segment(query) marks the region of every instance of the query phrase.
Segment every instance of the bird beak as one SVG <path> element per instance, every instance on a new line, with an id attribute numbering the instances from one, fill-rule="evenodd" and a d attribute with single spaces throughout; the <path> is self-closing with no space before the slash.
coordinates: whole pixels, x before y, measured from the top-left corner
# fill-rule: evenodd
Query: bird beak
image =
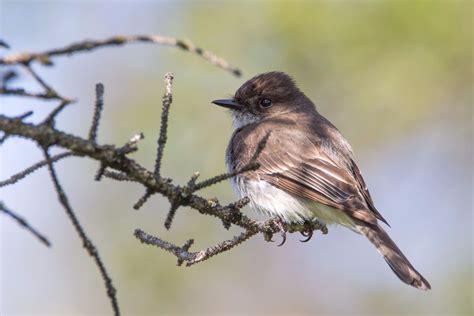
<path id="1" fill-rule="evenodd" d="M 243 108 L 243 105 L 240 104 L 235 101 L 236 100 L 230 99 L 219 99 L 221 100 L 216 100 L 212 101 L 212 103 L 220 106 L 234 110 L 239 110 Z"/>

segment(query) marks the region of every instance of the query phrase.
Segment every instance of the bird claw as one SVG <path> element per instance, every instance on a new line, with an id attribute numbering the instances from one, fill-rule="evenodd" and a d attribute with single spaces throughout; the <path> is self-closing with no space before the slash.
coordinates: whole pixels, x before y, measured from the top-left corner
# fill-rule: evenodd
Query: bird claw
<path id="1" fill-rule="evenodd" d="M 313 231 L 311 230 L 307 230 L 309 231 L 302 231 L 301 234 L 302 236 L 307 237 L 306 239 L 302 240 L 299 241 L 302 242 L 307 242 L 311 239 L 313 235 Z"/>
<path id="2" fill-rule="evenodd" d="M 304 237 L 308 237 L 307 238 L 303 240 L 299 240 L 302 242 L 308 242 L 312 238 L 314 233 L 314 229 L 321 229 L 325 235 L 326 232 L 327 234 L 327 229 L 325 225 L 323 223 L 316 219 L 315 218 L 312 222 L 308 221 L 304 222 L 305 230 L 301 231 L 301 233 Z"/>
<path id="3" fill-rule="evenodd" d="M 286 232 L 282 231 L 281 234 L 282 238 L 282 242 L 276 246 L 280 247 L 284 245 L 282 244 L 285 244 L 286 240 Z"/>
<path id="4" fill-rule="evenodd" d="M 281 243 L 276 246 L 280 247 L 283 246 L 285 244 L 286 240 L 286 231 L 283 225 L 283 220 L 279 217 L 277 217 L 274 223 L 280 231 L 280 232 L 282 239 Z"/>

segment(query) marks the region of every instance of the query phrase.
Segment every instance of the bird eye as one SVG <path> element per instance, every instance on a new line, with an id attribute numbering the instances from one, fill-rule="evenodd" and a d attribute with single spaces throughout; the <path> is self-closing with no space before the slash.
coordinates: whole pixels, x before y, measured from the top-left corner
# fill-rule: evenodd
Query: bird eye
<path id="1" fill-rule="evenodd" d="M 267 98 L 264 98 L 260 100 L 260 106 L 264 108 L 270 107 L 272 105 L 272 101 L 271 100 Z"/>

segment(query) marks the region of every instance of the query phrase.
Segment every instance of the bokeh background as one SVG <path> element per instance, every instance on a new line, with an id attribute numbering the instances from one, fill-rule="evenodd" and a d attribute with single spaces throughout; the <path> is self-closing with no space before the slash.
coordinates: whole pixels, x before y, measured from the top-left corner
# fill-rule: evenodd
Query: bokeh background
<path id="1" fill-rule="evenodd" d="M 147 135 L 134 157 L 147 167 L 153 168 L 165 71 L 175 73 L 174 96 L 163 173 L 182 183 L 196 170 L 205 178 L 225 171 L 224 150 L 232 131 L 230 118 L 226 112 L 210 104 L 211 100 L 231 95 L 245 80 L 258 73 L 277 69 L 291 74 L 322 113 L 337 125 L 353 146 L 377 207 L 392 226 L 389 232 L 417 268 L 431 281 L 433 291 L 421 292 L 400 283 L 368 241 L 341 227 L 331 227 L 328 236 L 319 235 L 303 245 L 294 234 L 281 249 L 256 237 L 232 251 L 191 268 L 177 267 L 174 256 L 140 243 L 131 235 L 136 227 L 179 244 L 190 238 L 196 238 L 195 250 L 234 236 L 238 229 L 224 230 L 218 221 L 181 208 L 169 233 L 163 226 L 168 203 L 156 195 L 138 212 L 131 207 L 144 191 L 134 184 L 93 180 L 98 163 L 83 159 L 71 159 L 58 163 L 60 178 L 80 219 L 97 246 L 117 288 L 123 315 L 473 315 L 473 172 L 472 167 L 473 3 L 469 1 L 328 1 L 321 2 L 275 1 L 171 1 L 167 2 L 31 1 L 1 1 L 0 36 L 12 46 L 11 52 L 44 50 L 88 38 L 99 39 L 121 34 L 157 34 L 187 38 L 242 68 L 243 78 L 237 78 L 192 55 L 173 48 L 140 44 L 55 59 L 55 67 L 37 70 L 64 95 L 80 99 L 61 114 L 58 126 L 72 133 L 85 136 L 91 119 L 95 82 L 105 83 L 106 97 L 99 142 L 122 144 L 138 131 Z M 7 217 L 0 218 L 1 240 L 0 314 L 5 315 L 106 315 L 112 312 L 96 267 L 86 253 L 59 203 L 46 170 L 41 170 L 14 186 L 1 189 L 1 199 L 49 237 L 53 245 L 49 250 Z M 35 144 L 17 139 L 7 141 L 1 148 L 1 179 L 5 178 L 43 158 Z M 42 119 L 55 104 L 9 97 L 1 99 L 2 113 L 19 114 L 34 108 L 33 123 Z M 234 198 L 228 182 L 210 188 L 202 194 L 230 203 Z M 37 86 L 21 77 L 15 84 L 38 90 Z"/>

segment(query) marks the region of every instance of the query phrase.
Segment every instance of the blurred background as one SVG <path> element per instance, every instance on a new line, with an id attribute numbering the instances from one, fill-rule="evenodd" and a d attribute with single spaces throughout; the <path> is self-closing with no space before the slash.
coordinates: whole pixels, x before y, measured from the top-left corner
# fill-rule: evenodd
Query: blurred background
<path id="1" fill-rule="evenodd" d="M 256 237 L 233 250 L 190 268 L 176 267 L 175 257 L 158 249 L 140 244 L 132 235 L 136 227 L 181 245 L 189 238 L 196 238 L 194 249 L 205 248 L 239 233 L 239 229 L 224 230 L 220 222 L 187 209 L 179 209 L 170 232 L 163 225 L 169 204 L 157 194 L 138 212 L 131 207 L 144 192 L 140 186 L 103 179 L 100 183 L 93 180 L 98 164 L 94 161 L 73 158 L 57 164 L 61 180 L 80 219 L 99 250 L 118 291 L 118 299 L 124 315 L 473 315 L 473 129 L 472 125 L 473 45 L 473 3 L 469 1 L 271 1 L 160 1 L 111 2 L 89 1 L 1 1 L 1 36 L 12 48 L 1 53 L 46 50 L 88 38 L 101 39 L 114 35 L 158 34 L 192 40 L 195 44 L 216 53 L 244 71 L 239 79 L 195 56 L 174 48 L 140 44 L 57 58 L 53 68 L 35 67 L 61 94 L 79 99 L 60 116 L 58 127 L 85 137 L 92 117 L 95 83 L 105 84 L 105 107 L 98 140 L 102 143 L 122 144 L 139 131 L 146 136 L 134 158 L 151 169 L 155 158 L 165 71 L 175 73 L 174 98 L 162 173 L 183 184 L 197 170 L 205 178 L 225 171 L 224 151 L 232 131 L 230 115 L 209 101 L 231 95 L 243 82 L 258 73 L 279 69 L 292 75 L 322 113 L 338 127 L 351 143 L 377 206 L 392 227 L 389 232 L 415 266 L 432 284 L 433 291 L 423 293 L 401 283 L 367 240 L 341 227 L 330 227 L 328 236 L 317 235 L 308 243 L 299 243 L 300 235 L 292 235 L 282 248 Z M 45 168 L 17 184 L 1 189 L 1 200 L 49 237 L 53 247 L 48 249 L 7 217 L 0 218 L 1 250 L 0 315 L 108 315 L 112 311 L 96 266 L 86 253 L 57 199 Z M 42 159 L 42 154 L 33 143 L 11 138 L 1 148 L 1 180 Z M 1 100 L 2 113 L 13 115 L 35 110 L 31 122 L 39 122 L 56 104 L 4 96 Z M 235 200 L 228 181 L 201 193 L 207 197 L 217 197 L 224 203 Z M 40 91 L 26 76 L 11 84 Z"/>

